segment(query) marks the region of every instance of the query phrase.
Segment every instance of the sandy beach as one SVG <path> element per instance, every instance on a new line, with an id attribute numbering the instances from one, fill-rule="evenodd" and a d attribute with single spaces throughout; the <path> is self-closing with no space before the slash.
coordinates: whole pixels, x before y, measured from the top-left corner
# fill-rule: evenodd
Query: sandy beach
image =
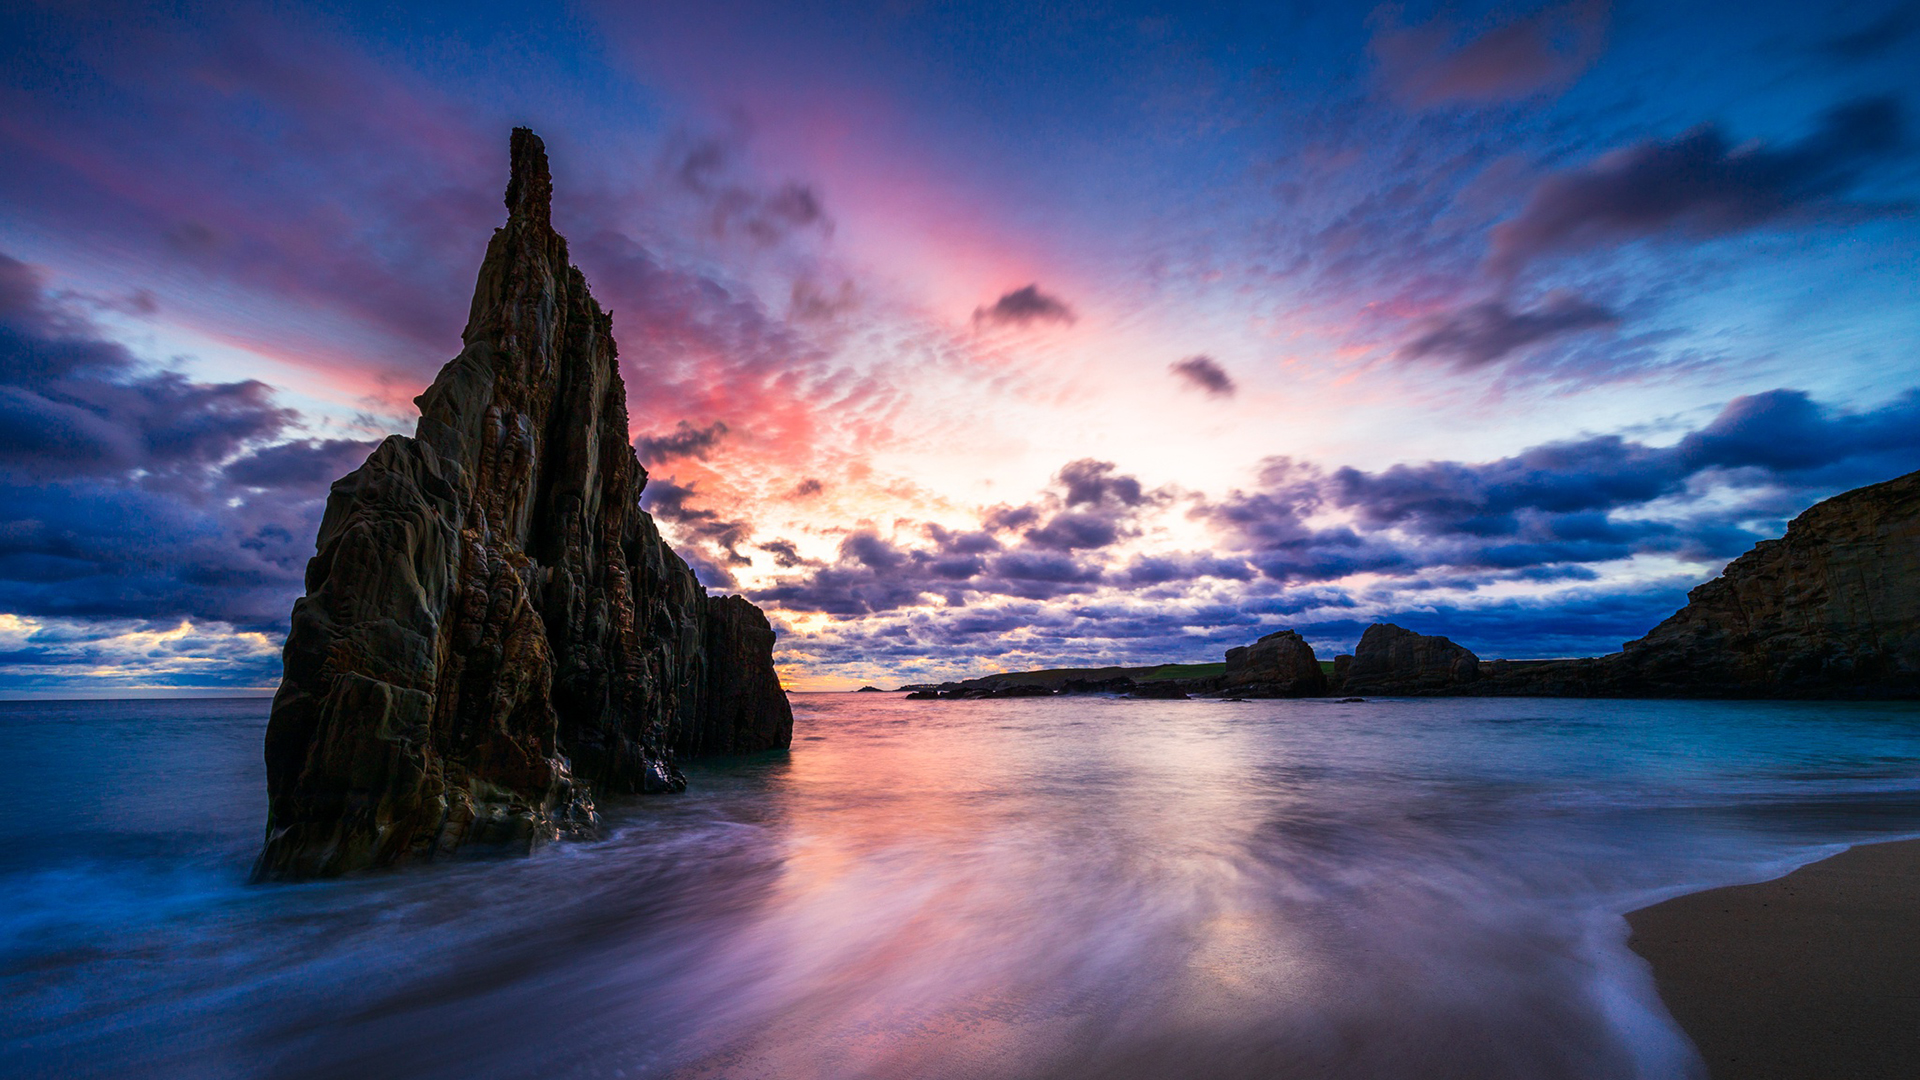
<path id="1" fill-rule="evenodd" d="M 1712 1080 L 1857 1080 L 1920 1076 L 1920 840 L 1861 845 L 1772 881 L 1689 894 L 1630 914 L 1630 946 L 1651 963 L 1662 998 L 1705 1057 Z"/>

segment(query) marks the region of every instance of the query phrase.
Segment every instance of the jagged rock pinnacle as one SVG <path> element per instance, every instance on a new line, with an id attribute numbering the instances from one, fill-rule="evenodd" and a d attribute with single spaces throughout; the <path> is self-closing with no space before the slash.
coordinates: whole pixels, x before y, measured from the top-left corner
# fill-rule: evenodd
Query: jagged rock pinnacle
<path id="1" fill-rule="evenodd" d="M 354 472 L 333 485 L 283 656 L 285 670 L 266 733 L 269 833 L 255 872 L 261 878 L 324 876 L 442 854 L 473 844 L 522 845 L 593 827 L 597 796 L 683 788 L 674 754 L 739 753 L 789 745 L 793 718 L 770 660 L 774 633 L 762 612 L 740 597 L 710 598 L 638 505 L 643 476 L 629 441 L 626 395 L 610 323 L 549 222 L 552 183 L 542 141 L 524 127 L 513 132 L 507 223 L 494 233 L 480 268 L 463 348 L 422 395 L 416 435 L 390 437 Z"/>
<path id="2" fill-rule="evenodd" d="M 505 197 L 505 205 L 511 217 L 524 217 L 542 226 L 549 227 L 552 192 L 552 182 L 543 141 L 529 128 L 517 127 L 512 130 L 510 178 Z"/>

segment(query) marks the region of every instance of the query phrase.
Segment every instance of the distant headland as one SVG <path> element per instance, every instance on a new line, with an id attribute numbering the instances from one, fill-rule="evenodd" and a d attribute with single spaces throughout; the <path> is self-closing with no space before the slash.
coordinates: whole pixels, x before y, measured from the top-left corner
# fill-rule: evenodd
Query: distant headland
<path id="1" fill-rule="evenodd" d="M 1284 629 L 1227 652 L 1222 663 L 1133 667 L 1065 668 L 992 675 L 950 683 L 902 687 L 916 697 L 941 699 L 1100 692 L 1146 697 L 1480 696 L 1920 699 L 1920 471 L 1828 498 L 1793 519 L 1783 537 L 1764 541 L 1728 565 L 1722 575 L 1690 591 L 1688 604 L 1643 636 L 1602 657 L 1550 660 L 1484 660 L 1449 639 L 1383 623 L 1367 628 L 1353 654 L 1322 661 L 1296 632 Z"/>

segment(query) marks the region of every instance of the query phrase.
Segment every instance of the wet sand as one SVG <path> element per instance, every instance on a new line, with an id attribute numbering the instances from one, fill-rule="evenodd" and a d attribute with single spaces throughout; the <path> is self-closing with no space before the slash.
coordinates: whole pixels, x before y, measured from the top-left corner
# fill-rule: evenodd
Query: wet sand
<path id="1" fill-rule="evenodd" d="M 1651 963 L 1662 999 L 1705 1057 L 1712 1080 L 1855 1080 L 1920 1077 L 1920 839 L 1859 846 L 1776 880 L 1686 895 L 1630 914 L 1630 946 Z"/>

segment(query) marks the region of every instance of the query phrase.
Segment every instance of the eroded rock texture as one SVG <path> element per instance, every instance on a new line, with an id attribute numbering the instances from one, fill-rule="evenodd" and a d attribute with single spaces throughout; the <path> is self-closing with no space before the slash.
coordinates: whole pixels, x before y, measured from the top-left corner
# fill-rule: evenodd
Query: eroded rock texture
<path id="1" fill-rule="evenodd" d="M 1238 697 L 1300 697 L 1322 694 L 1327 691 L 1328 682 L 1311 646 L 1295 631 L 1285 630 L 1263 636 L 1251 645 L 1229 649 L 1225 654 L 1226 671 L 1220 693 Z"/>
<path id="2" fill-rule="evenodd" d="M 1402 696 L 1457 692 L 1476 681 L 1480 674 L 1478 658 L 1472 652 L 1442 636 L 1424 635 L 1389 623 L 1372 624 L 1362 636 L 1350 662 L 1339 669 L 1343 675 L 1336 689 L 1340 693 Z"/>
<path id="3" fill-rule="evenodd" d="M 671 753 L 736 752 L 789 744 L 792 718 L 771 663 L 772 630 L 756 607 L 737 597 L 710 599 L 637 504 L 646 476 L 629 446 L 625 395 L 610 324 L 550 223 L 551 183 L 543 146 L 530 130 L 514 130 L 507 223 L 494 234 L 479 275 L 461 352 L 421 397 L 416 436 L 388 438 L 360 468 L 333 486 L 284 654 L 285 671 L 266 735 L 270 822 L 256 877 L 321 876 L 443 853 L 477 842 L 524 845 L 590 825 L 593 793 L 674 791 L 684 787 Z"/>
<path id="4" fill-rule="evenodd" d="M 1791 522 L 1783 538 L 1764 541 L 1728 565 L 1721 576 L 1690 591 L 1687 605 L 1616 655 L 1505 672 L 1492 681 L 1501 693 L 1561 693 L 1614 696 L 1760 697 L 1920 697 L 1920 471 L 1887 482 L 1850 491 L 1815 505 Z"/>
<path id="5" fill-rule="evenodd" d="M 1692 694 L 1720 688 L 1741 696 L 1911 696 L 1920 692 L 1920 472 L 1827 499 L 1792 520 L 1783 538 L 1764 541 L 1729 565 L 1721 576 L 1690 591 L 1688 604 L 1637 641 L 1627 643 L 1617 662 L 1617 682 L 1638 692 Z"/>

